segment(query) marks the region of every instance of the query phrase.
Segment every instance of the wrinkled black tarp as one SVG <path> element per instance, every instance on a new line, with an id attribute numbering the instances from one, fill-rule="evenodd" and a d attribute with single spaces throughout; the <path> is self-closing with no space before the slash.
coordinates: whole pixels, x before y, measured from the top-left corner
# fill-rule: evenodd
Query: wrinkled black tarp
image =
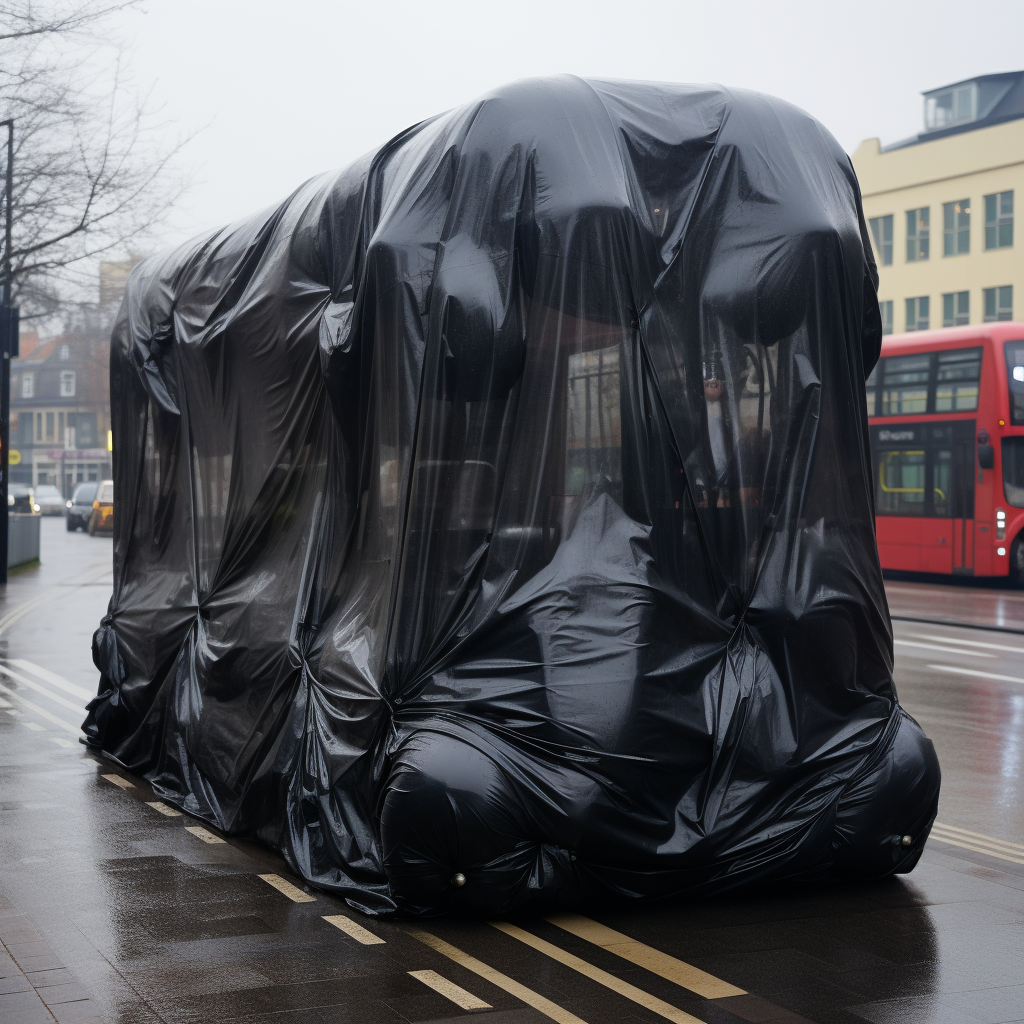
<path id="1" fill-rule="evenodd" d="M 488 910 L 613 894 L 638 898 L 716 891 L 760 878 L 876 877 L 914 867 L 935 813 L 940 773 L 930 741 L 896 703 L 890 627 L 875 546 L 863 378 L 880 351 L 875 273 L 850 160 L 810 116 L 776 99 L 718 88 L 563 79 L 521 82 L 412 128 L 343 172 L 312 178 L 279 207 L 144 263 L 133 273 L 112 343 L 115 505 L 115 594 L 93 645 L 102 681 L 85 726 L 90 743 L 150 780 L 160 795 L 232 834 L 256 835 L 281 850 L 297 873 L 371 911 Z"/>

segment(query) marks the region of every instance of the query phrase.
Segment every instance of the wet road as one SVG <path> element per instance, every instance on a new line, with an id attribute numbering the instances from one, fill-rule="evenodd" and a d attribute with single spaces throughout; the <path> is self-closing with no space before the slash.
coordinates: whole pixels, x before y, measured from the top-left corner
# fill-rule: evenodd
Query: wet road
<path id="1" fill-rule="evenodd" d="M 1024 844 L 1024 631 L 1015 633 L 894 620 L 897 689 L 902 703 L 918 720 L 936 745 L 943 773 L 939 822 Z M 970 602 L 976 594 L 957 587 L 961 601 Z"/>
<path id="2" fill-rule="evenodd" d="M 304 886 L 271 851 L 216 834 L 158 801 L 144 783 L 86 753 L 76 740 L 85 702 L 96 684 L 88 644 L 110 593 L 110 539 L 65 534 L 62 520 L 43 520 L 43 566 L 11 576 L 0 616 L 0 1024 L 42 1021 L 179 1022 L 449 1022 L 475 1015 L 482 1024 L 657 1022 L 858 1022 L 939 1024 L 1024 1022 L 1024 593 L 900 582 L 890 584 L 900 697 L 936 742 L 944 774 L 939 824 L 915 873 L 880 885 L 788 890 L 784 887 L 683 906 L 591 909 L 588 915 L 489 923 L 446 920 L 388 924 L 360 917 L 335 898 Z"/>

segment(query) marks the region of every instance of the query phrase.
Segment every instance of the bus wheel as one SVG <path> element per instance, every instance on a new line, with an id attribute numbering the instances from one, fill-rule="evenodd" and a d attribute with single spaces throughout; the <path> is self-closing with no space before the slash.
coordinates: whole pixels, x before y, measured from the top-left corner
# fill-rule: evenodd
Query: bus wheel
<path id="1" fill-rule="evenodd" d="M 1016 538 L 1011 547 L 1010 558 L 1010 577 L 1014 584 L 1018 586 L 1024 586 L 1024 533 Z"/>

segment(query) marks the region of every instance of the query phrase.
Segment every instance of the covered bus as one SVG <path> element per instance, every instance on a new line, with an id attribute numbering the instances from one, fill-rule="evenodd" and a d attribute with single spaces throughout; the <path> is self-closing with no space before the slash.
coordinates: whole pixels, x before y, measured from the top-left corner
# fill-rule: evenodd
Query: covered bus
<path id="1" fill-rule="evenodd" d="M 883 569 L 976 576 L 1007 576 L 1024 583 L 1024 323 L 1005 322 L 888 336 L 884 341 L 880 360 L 866 383 L 879 555 Z"/>

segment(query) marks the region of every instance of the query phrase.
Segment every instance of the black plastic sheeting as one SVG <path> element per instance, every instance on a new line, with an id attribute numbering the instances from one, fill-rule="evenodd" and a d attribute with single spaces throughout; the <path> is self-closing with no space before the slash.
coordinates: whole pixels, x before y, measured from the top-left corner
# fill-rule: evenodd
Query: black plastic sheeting
<path id="1" fill-rule="evenodd" d="M 369 912 L 505 911 L 595 898 L 694 895 L 772 879 L 875 878 L 915 866 L 936 811 L 940 772 L 931 743 L 896 701 L 891 632 L 875 544 L 864 383 L 881 345 L 875 274 L 853 169 L 837 142 L 810 116 L 776 99 L 731 89 L 560 78 L 520 82 L 410 129 L 343 172 L 314 177 L 277 208 L 145 262 L 133 272 L 112 342 L 115 501 L 115 593 L 93 645 L 102 680 L 85 725 L 89 743 L 148 779 L 161 796 L 229 833 L 257 837 L 280 849 L 295 872 Z"/>

